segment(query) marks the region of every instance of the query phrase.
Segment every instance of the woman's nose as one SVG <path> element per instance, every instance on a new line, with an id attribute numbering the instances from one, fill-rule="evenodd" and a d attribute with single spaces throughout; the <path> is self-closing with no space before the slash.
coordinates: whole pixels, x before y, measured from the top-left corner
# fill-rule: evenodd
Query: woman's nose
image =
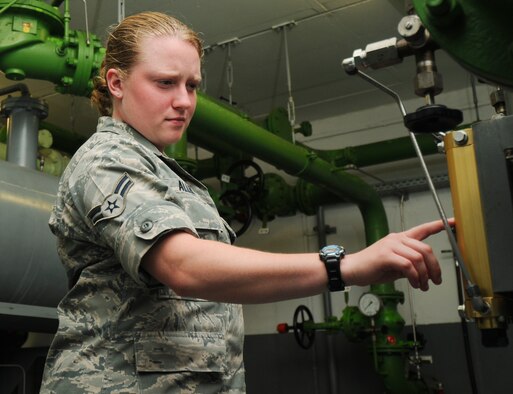
<path id="1" fill-rule="evenodd" d="M 189 91 L 186 86 L 179 86 L 175 91 L 172 100 L 172 106 L 176 108 L 181 108 L 186 109 L 191 107 L 193 103 L 194 98 L 194 92 Z"/>

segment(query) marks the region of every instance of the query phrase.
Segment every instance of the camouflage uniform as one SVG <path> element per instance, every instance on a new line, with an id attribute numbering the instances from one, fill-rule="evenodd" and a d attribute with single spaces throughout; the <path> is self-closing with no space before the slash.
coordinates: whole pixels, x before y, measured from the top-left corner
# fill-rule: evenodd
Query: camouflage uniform
<path id="1" fill-rule="evenodd" d="M 97 132 L 78 150 L 62 177 L 56 205 L 50 219 L 50 227 L 58 239 L 58 250 L 68 275 L 70 290 L 58 306 L 59 328 L 48 354 L 41 393 L 245 393 L 244 370 L 242 359 L 243 333 L 242 309 L 240 305 L 218 303 L 178 296 L 173 290 L 160 284 L 140 268 L 140 260 L 161 235 L 175 230 L 186 231 L 200 238 L 230 243 L 234 233 L 219 215 L 205 187 L 186 172 L 173 160 L 162 155 L 151 143 L 130 127 L 109 117 L 102 117 L 99 121 Z"/>

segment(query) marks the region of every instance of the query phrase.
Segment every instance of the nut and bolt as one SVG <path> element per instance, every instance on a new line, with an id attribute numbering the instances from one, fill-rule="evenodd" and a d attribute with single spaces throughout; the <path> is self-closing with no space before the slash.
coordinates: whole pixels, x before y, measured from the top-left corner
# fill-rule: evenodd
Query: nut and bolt
<path id="1" fill-rule="evenodd" d="M 468 137 L 467 133 L 463 130 L 457 130 L 452 133 L 452 134 L 454 142 L 459 146 L 465 145 L 468 141 Z"/>

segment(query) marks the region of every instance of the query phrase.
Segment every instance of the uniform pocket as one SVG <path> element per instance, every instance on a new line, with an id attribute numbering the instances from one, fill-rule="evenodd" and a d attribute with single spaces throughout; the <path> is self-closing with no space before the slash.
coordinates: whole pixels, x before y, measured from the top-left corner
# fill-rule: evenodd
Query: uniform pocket
<path id="1" fill-rule="evenodd" d="M 140 337 L 135 340 L 135 348 L 136 368 L 138 373 L 155 372 L 165 373 L 182 372 L 205 372 L 224 373 L 224 359 L 226 352 L 226 343 L 223 335 L 218 333 L 200 332 L 176 332 L 168 333 L 143 333 Z"/>
<path id="2" fill-rule="evenodd" d="M 226 347 L 224 336 L 218 333 L 196 332 L 175 332 L 171 333 L 144 333 L 135 342 L 135 352 L 136 370 L 139 389 L 143 393 L 160 393 L 173 392 L 179 387 L 184 390 L 197 393 L 208 392 L 220 392 L 223 384 L 223 375 L 226 369 L 225 359 Z"/>

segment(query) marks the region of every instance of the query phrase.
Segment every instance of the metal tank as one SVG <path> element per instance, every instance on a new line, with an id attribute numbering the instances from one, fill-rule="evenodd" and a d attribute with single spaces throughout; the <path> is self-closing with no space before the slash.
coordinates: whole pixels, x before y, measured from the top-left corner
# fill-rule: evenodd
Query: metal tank
<path id="1" fill-rule="evenodd" d="M 56 306 L 67 290 L 67 279 L 56 250 L 56 241 L 48 226 L 50 211 L 56 195 L 58 178 L 8 162 L 0 161 L 0 219 L 2 224 L 0 232 L 0 249 L 2 250 L 0 284 L 0 328 L 5 330 L 26 328 L 31 330 L 52 331 L 56 326 Z"/>

